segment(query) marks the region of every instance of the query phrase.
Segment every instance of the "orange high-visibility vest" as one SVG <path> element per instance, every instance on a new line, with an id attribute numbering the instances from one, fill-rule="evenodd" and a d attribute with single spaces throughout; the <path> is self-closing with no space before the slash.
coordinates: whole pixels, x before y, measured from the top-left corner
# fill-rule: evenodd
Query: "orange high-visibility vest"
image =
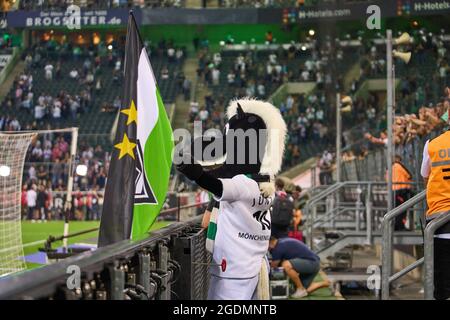
<path id="1" fill-rule="evenodd" d="M 427 203 L 428 205 L 427 218 L 431 218 L 432 214 L 441 213 L 450 210 L 450 131 L 448 131 L 431 140 L 428 144 L 428 153 L 429 153 L 431 169 L 427 186 Z"/>
<path id="2" fill-rule="evenodd" d="M 402 182 L 412 182 L 410 173 L 408 171 L 403 165 L 397 162 L 396 161 L 393 165 L 392 170 L 392 182 L 393 180 L 392 190 L 410 189 L 411 188 L 411 184 L 399 184 Z"/>

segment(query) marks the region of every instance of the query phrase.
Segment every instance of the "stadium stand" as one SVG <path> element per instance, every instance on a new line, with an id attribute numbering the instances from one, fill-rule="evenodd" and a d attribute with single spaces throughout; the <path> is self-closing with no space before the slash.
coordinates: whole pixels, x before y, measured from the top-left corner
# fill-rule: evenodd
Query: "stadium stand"
<path id="1" fill-rule="evenodd" d="M 122 51 L 118 49 L 110 50 L 104 45 L 93 47 L 79 47 L 68 44 L 61 46 L 54 42 L 50 41 L 38 44 L 24 52 L 25 70 L 15 81 L 9 93 L 3 101 L 0 116 L 0 131 L 13 131 L 63 128 L 77 125 L 81 132 L 78 148 L 78 163 L 86 165 L 89 169 L 85 177 L 76 176 L 74 205 L 78 208 L 72 219 L 78 220 L 91 219 L 99 219 L 99 215 L 89 214 L 93 204 L 92 199 L 101 197 L 105 184 L 111 147 L 110 136 L 120 103 L 118 92 L 121 87 Z M 70 135 L 58 134 L 46 134 L 33 141 L 27 156 L 24 172 L 24 194 L 29 190 L 38 189 L 45 194 L 46 201 L 45 208 L 49 219 L 62 219 L 61 209 L 53 206 L 53 194 L 65 190 L 67 181 Z M 179 79 L 184 79 L 181 70 L 184 58 L 184 51 L 168 42 L 161 42 L 157 48 L 150 48 L 153 71 L 158 79 L 159 88 L 166 105 L 172 103 L 179 92 Z M 22 202 L 25 218 L 28 208 L 25 194 Z M 84 193 L 89 190 L 99 190 L 100 194 L 90 192 Z M 27 219 L 36 219 L 36 215 L 30 214 Z"/>
<path id="2" fill-rule="evenodd" d="M 153 8 L 158 7 L 180 7 L 184 6 L 185 0 L 138 0 L 140 1 L 132 0 L 120 0 L 116 1 L 106 0 L 78 0 L 74 1 L 60 0 L 45 0 L 37 2 L 30 0 L 21 0 L 19 4 L 19 10 L 65 10 L 68 4 L 74 4 L 86 9 L 97 9 L 120 8 L 147 7 Z"/>
<path id="3" fill-rule="evenodd" d="M 421 20 L 400 11 L 410 3 L 391 8 L 398 16 L 385 18 L 383 26 L 402 26 L 415 40 L 397 49 L 413 52 L 409 65 L 395 60 L 396 80 L 395 84 L 394 153 L 402 156 L 402 163 L 412 173 L 411 190 L 418 195 L 398 208 L 389 211 L 389 192 L 386 181 L 386 38 L 375 31 L 357 31 L 349 18 L 301 17 L 301 10 L 310 7 L 318 14 L 332 6 L 355 4 L 362 8 L 366 0 L 163 0 L 84 1 L 48 0 L 38 1 L 22 0 L 13 3 L 25 15 L 46 11 L 63 13 L 68 4 L 79 5 L 83 11 L 116 9 L 124 13 L 133 8 L 145 18 L 137 23 L 142 30 L 156 79 L 165 105 L 172 104 L 184 127 L 190 128 L 195 120 L 202 120 L 203 130 L 214 127 L 222 129 L 225 122 L 225 109 L 231 99 L 250 96 L 270 101 L 279 108 L 288 126 L 288 135 L 282 177 L 291 183 L 277 191 L 294 203 L 296 220 L 300 215 L 300 222 L 291 226 L 290 236 L 301 238 L 321 258 L 321 269 L 329 275 L 330 287 L 323 288 L 328 299 L 335 299 L 344 283 L 363 285 L 367 297 L 368 265 L 378 268 L 382 261 L 383 287 L 388 283 L 387 293 L 399 290 L 388 285 L 397 278 L 392 266 L 409 254 L 420 258 L 422 246 L 423 183 L 419 171 L 424 142 L 444 129 L 441 119 L 447 107 L 441 96 L 442 89 L 449 85 L 449 37 L 432 16 Z M 110 42 L 105 39 L 108 27 L 88 26 L 79 36 L 97 30 L 105 42 L 95 45 L 78 45 L 78 32 L 45 27 L 23 31 L 23 53 L 17 69 L 22 68 L 0 105 L 0 131 L 15 131 L 79 127 L 80 133 L 75 164 L 87 166 L 87 175 L 74 175 L 73 209 L 68 217 L 75 223 L 90 222 L 95 230 L 102 210 L 103 195 L 110 163 L 111 137 L 121 102 L 124 41 L 122 24 L 111 29 L 116 41 Z M 164 208 L 159 218 L 178 221 L 141 239 L 118 243 L 44 268 L 0 281 L 0 298 L 103 299 L 206 299 L 210 256 L 205 250 L 205 231 L 199 227 L 201 219 L 179 221 L 205 211 L 207 194 L 192 184 L 188 189 L 174 177 Z M 42 133 L 32 141 L 25 162 L 21 200 L 24 227 L 36 222 L 65 219 L 63 205 L 67 188 L 70 133 Z M 214 9 L 201 11 L 200 7 L 220 7 L 219 11 L 254 13 L 257 17 L 238 41 L 227 35 L 220 43 L 215 33 L 225 34 L 218 21 L 192 23 L 184 35 L 184 25 L 167 29 L 148 21 L 150 14 L 159 13 L 161 8 L 192 8 L 186 18 Z M 353 101 L 350 112 L 342 114 L 343 144 L 341 181 L 336 182 L 336 93 L 350 96 Z M 74 262 L 88 272 L 82 276 L 82 291 L 72 291 L 65 288 L 66 267 Z M 388 224 L 402 213 L 400 209 L 405 211 L 405 230 L 389 230 Z M 45 242 L 40 240 L 48 259 L 58 252 L 50 246 L 63 238 L 51 237 Z M 277 24 L 270 22 L 259 28 L 257 21 L 272 11 L 280 15 Z M 12 53 L 12 42 L 0 36 L 0 55 Z M 289 297 L 289 282 L 283 278 L 283 298 Z M 396 261 L 380 257 L 380 244 Z M 97 234 L 90 233 L 82 240 L 94 244 Z M 181 39 L 185 48 L 160 37 Z M 311 177 L 311 188 L 302 191 L 301 185 Z M 284 15 L 289 11 L 294 21 L 284 21 Z M 173 19 L 161 9 L 161 19 Z M 363 268 L 354 263 L 363 255 Z M 37 253 L 26 250 L 27 259 Z M 394 27 L 396 37 L 404 31 Z M 430 233 L 424 232 L 427 247 Z M 307 299 L 322 298 L 312 293 Z M 166 35 L 161 30 L 179 32 Z M 285 44 L 276 39 L 280 34 Z M 321 271 L 320 281 L 327 276 Z M 60 43 L 63 36 L 70 40 Z M 424 291 L 429 295 L 429 284 Z M 40 277 L 45 271 L 47 279 Z M 378 287 L 373 292 L 380 295 Z"/>

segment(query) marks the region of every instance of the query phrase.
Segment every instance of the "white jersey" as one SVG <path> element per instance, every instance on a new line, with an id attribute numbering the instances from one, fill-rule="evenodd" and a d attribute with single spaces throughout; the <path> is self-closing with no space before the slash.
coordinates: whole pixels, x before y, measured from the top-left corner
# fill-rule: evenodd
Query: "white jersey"
<path id="1" fill-rule="evenodd" d="M 213 259 L 215 264 L 222 264 L 222 259 L 226 259 L 226 269 L 223 273 L 220 267 L 211 268 L 212 274 L 218 277 L 240 279 L 248 279 L 257 276 L 261 268 L 263 258 L 267 252 L 271 233 L 271 222 L 269 209 L 272 203 L 273 197 L 264 198 L 260 193 L 258 183 L 244 175 L 238 175 L 230 179 L 220 179 L 223 185 L 223 193 L 220 199 L 216 198 L 220 203 L 217 224 L 217 230 L 214 247 Z"/>

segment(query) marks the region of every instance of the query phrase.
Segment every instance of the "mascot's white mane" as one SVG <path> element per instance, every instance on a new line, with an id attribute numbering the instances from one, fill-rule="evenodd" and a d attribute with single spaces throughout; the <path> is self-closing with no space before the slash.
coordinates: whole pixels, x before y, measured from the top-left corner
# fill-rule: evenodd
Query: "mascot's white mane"
<path id="1" fill-rule="evenodd" d="M 268 135 L 264 155 L 261 164 L 260 174 L 266 174 L 274 177 L 281 169 L 285 145 L 285 139 L 287 131 L 286 124 L 278 108 L 267 102 L 258 100 L 253 98 L 242 98 L 244 99 L 233 100 L 227 108 L 227 114 L 228 120 L 236 114 L 238 101 L 244 112 L 254 114 L 260 117 L 266 125 Z"/>

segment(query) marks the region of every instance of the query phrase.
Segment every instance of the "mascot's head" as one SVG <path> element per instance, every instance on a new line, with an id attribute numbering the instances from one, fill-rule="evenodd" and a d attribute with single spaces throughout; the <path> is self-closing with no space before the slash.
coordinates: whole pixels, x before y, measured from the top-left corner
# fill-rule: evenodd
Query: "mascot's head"
<path id="1" fill-rule="evenodd" d="M 193 149 L 194 159 L 199 163 L 209 172 L 219 178 L 230 178 L 239 174 L 246 174 L 261 182 L 269 180 L 280 171 L 285 147 L 286 125 L 278 108 L 267 102 L 247 98 L 232 101 L 226 110 L 228 120 L 222 133 L 213 135 L 205 135 L 193 142 Z"/>

